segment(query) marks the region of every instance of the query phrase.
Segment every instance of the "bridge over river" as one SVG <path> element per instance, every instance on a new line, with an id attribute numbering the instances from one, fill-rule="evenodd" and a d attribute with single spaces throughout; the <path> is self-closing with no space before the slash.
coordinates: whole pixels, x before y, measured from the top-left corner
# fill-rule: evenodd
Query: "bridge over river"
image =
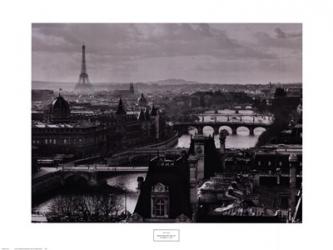
<path id="1" fill-rule="evenodd" d="M 265 120 L 270 121 L 272 121 L 273 117 L 272 115 L 268 114 L 250 113 L 252 114 L 244 113 L 225 113 L 227 114 L 221 113 L 200 113 L 198 114 L 192 114 L 198 117 L 200 117 L 199 118 L 201 122 L 207 120 L 212 121 L 240 121 L 265 122 Z"/>
<path id="2" fill-rule="evenodd" d="M 240 127 L 245 127 L 249 129 L 249 133 L 250 135 L 254 135 L 254 129 L 258 128 L 262 128 L 266 129 L 272 125 L 273 121 L 274 120 L 270 119 L 265 121 L 253 121 L 235 120 L 219 121 L 216 119 L 213 121 L 206 121 L 184 122 L 177 122 L 173 124 L 173 128 L 178 131 L 179 134 L 187 134 L 190 128 L 196 128 L 198 132 L 198 134 L 202 134 L 203 132 L 203 128 L 205 127 L 209 127 L 213 128 L 214 132 L 214 134 L 218 134 L 222 127 L 229 127 L 231 130 L 233 135 L 237 135 L 237 129 Z"/>
<path id="3" fill-rule="evenodd" d="M 68 183 L 74 183 L 83 182 L 91 186 L 95 186 L 104 183 L 106 178 L 123 174 L 140 173 L 145 174 L 148 170 L 148 166 L 110 166 L 103 164 L 91 164 L 89 165 L 85 165 L 73 166 L 65 165 L 57 167 L 44 169 L 38 174 L 33 176 L 32 181 L 32 189 L 33 195 L 38 195 L 46 193 L 49 191 L 65 185 Z"/>
<path id="4" fill-rule="evenodd" d="M 60 171 L 66 173 L 79 173 L 77 172 L 86 173 L 131 173 L 135 172 L 136 173 L 143 172 L 147 172 L 148 170 L 148 166 L 110 166 L 103 164 L 93 164 L 89 165 L 75 166 L 70 167 L 66 167 L 64 168 L 60 167 Z"/>
<path id="5" fill-rule="evenodd" d="M 272 114 L 268 113 L 259 113 L 253 110 L 223 109 L 225 110 L 214 110 L 206 111 L 199 113 L 191 113 L 199 119 L 195 121 L 191 121 L 175 122 L 173 125 L 174 129 L 178 132 L 179 135 L 187 134 L 189 130 L 194 128 L 198 130 L 198 134 L 203 134 L 203 127 L 209 127 L 213 130 L 215 135 L 219 134 L 219 132 L 223 127 L 227 127 L 227 130 L 233 135 L 237 135 L 237 129 L 241 127 L 249 129 L 249 135 L 254 136 L 254 129 L 259 128 L 266 129 L 272 125 L 274 118 Z"/>

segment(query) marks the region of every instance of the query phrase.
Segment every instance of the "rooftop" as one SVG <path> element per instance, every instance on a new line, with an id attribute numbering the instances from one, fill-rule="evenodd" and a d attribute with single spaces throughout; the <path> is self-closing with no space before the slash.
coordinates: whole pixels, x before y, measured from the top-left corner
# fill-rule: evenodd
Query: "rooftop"
<path id="1" fill-rule="evenodd" d="M 264 154 L 269 154 L 273 153 L 280 154 L 284 154 L 288 155 L 291 153 L 302 154 L 302 145 L 298 144 L 269 144 L 259 148 L 256 152 L 257 155 Z"/>

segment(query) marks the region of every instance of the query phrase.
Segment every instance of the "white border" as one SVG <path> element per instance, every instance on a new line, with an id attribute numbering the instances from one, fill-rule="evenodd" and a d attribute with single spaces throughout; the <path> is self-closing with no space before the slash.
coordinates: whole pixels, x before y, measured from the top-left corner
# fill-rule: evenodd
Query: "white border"
<path id="1" fill-rule="evenodd" d="M 151 237 L 153 228 L 179 228 L 183 239 L 178 243 L 172 243 L 174 248 L 217 249 L 328 249 L 332 248 L 330 227 L 332 200 L 330 193 L 332 189 L 332 164 L 330 160 L 332 139 L 332 111 L 328 109 L 332 106 L 332 39 L 332 8 L 330 1 L 272 0 L 241 1 L 237 0 L 224 1 L 220 0 L 191 1 L 171 0 L 165 1 L 151 0 L 131 1 L 127 0 L 117 1 L 70 1 L 66 0 L 48 1 L 44 0 L 22 1 L 13 0 L 0 2 L 1 22 L 1 48 L 1 99 L 1 133 L 0 230 L 0 247 L 45 247 L 49 249 L 113 249 L 123 247 L 127 249 L 165 247 L 164 243 L 153 243 Z M 227 224 L 183 224 L 179 225 L 139 224 L 30 224 L 30 129 L 31 29 L 31 22 L 299 22 L 303 22 L 304 55 L 304 151 L 304 223 L 299 225 Z"/>

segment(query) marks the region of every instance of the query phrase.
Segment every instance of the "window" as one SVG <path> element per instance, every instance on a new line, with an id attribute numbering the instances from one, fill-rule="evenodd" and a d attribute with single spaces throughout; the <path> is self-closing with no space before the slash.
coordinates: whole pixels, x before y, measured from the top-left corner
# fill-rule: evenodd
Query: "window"
<path id="1" fill-rule="evenodd" d="M 153 209 L 152 213 L 154 217 L 163 217 L 167 216 L 167 211 L 166 207 L 167 205 L 167 200 L 162 198 L 157 198 L 153 199 Z"/>
<path id="2" fill-rule="evenodd" d="M 271 161 L 268 161 L 268 166 L 271 166 Z"/>
<path id="3" fill-rule="evenodd" d="M 158 183 L 153 186 L 152 185 L 151 198 L 151 217 L 154 218 L 168 218 L 169 212 L 169 187 L 161 183 Z"/>
<path id="4" fill-rule="evenodd" d="M 168 190 L 168 186 L 162 184 L 162 183 L 158 183 L 152 187 L 152 193 L 168 193 L 169 189 Z"/>
<path id="5" fill-rule="evenodd" d="M 261 161 L 258 161 L 258 166 L 261 166 Z"/>
<path id="6" fill-rule="evenodd" d="M 282 162 L 280 160 L 279 162 L 279 166 L 282 166 Z"/>

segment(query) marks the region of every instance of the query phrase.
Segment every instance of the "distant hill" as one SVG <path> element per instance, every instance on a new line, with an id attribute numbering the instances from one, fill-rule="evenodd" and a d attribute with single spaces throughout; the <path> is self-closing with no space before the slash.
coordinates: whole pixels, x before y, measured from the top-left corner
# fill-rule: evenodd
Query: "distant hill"
<path id="1" fill-rule="evenodd" d="M 191 81 L 186 80 L 182 79 L 171 79 L 173 78 L 169 79 L 161 80 L 149 82 L 150 83 L 152 83 L 160 85 L 181 85 L 198 84 L 202 84 L 201 82 Z"/>
<path id="2" fill-rule="evenodd" d="M 133 82 L 137 85 L 135 86 L 148 87 L 152 85 L 167 86 L 176 86 L 176 85 L 180 87 L 186 85 L 202 85 L 206 84 L 208 85 L 229 86 L 229 87 L 234 86 L 240 87 L 243 85 L 248 85 L 253 86 L 257 85 L 262 86 L 262 84 L 231 84 L 211 83 L 207 83 L 187 80 L 174 78 L 160 80 L 145 82 Z M 60 88 L 66 91 L 72 91 L 74 88 L 76 83 L 70 82 L 60 82 L 38 81 L 32 81 L 32 89 L 45 89 L 56 90 L 56 92 Z M 93 82 L 92 84 L 96 90 L 100 90 L 105 89 L 109 90 L 126 88 L 129 82 L 99 82 L 97 83 Z M 279 85 L 283 84 L 285 88 L 286 87 L 298 86 L 303 83 L 276 83 L 273 85 Z"/>
<path id="3" fill-rule="evenodd" d="M 61 82 L 41 81 L 32 81 L 32 89 L 42 89 L 59 90 L 59 87 L 60 88 L 67 91 L 71 91 L 73 90 L 76 83 L 70 82 Z M 166 80 L 161 80 L 146 82 L 141 82 L 139 83 L 144 84 L 171 85 L 183 85 L 198 84 L 202 84 L 202 83 L 194 81 L 189 81 L 182 79 L 164 79 Z M 92 83 L 94 87 L 98 89 L 102 88 L 106 88 L 110 87 L 110 88 L 118 86 L 125 85 L 126 85 L 130 83 L 108 82 L 100 82 L 98 83 Z"/>
<path id="4" fill-rule="evenodd" d="M 46 89 L 55 90 L 59 90 L 60 88 L 64 90 L 69 91 L 73 90 L 76 83 L 64 82 L 57 82 L 39 81 L 32 81 L 32 89 Z"/>

